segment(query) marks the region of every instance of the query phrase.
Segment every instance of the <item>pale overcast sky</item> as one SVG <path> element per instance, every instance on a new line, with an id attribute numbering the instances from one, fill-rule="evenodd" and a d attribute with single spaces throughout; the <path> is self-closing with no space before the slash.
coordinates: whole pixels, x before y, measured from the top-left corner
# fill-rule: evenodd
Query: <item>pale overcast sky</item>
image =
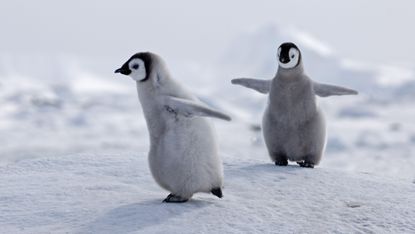
<path id="1" fill-rule="evenodd" d="M 338 54 L 350 58 L 386 63 L 402 63 L 411 66 L 415 58 L 415 34 L 413 25 L 415 21 L 415 2 L 410 0 L 385 1 L 367 0 L 332 1 L 326 0 L 254 1 L 222 0 L 198 1 L 186 0 L 172 1 L 136 1 L 132 0 L 110 1 L 95 1 L 74 0 L 66 1 L 46 0 L 28 1 L 15 0 L 0 2 L 0 54 L 23 54 L 27 53 L 114 56 L 129 54 L 141 50 L 150 50 L 184 59 L 215 59 L 241 32 L 251 31 L 270 23 L 282 25 L 296 26 L 330 45 Z"/>

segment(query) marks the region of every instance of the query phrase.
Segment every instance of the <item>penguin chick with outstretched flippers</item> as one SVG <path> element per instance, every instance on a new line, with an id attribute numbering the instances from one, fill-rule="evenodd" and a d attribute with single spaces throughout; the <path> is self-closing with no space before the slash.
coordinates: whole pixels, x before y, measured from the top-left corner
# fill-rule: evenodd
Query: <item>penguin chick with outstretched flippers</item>
<path id="1" fill-rule="evenodd" d="M 315 95 L 322 97 L 326 97 L 336 95 L 355 95 L 359 93 L 354 90 L 342 87 L 331 85 L 318 83 L 310 79 L 304 72 L 301 53 L 297 46 L 292 43 L 283 43 L 278 50 L 279 67 L 275 77 L 271 80 L 264 80 L 247 78 L 233 79 L 232 83 L 244 86 L 255 90 L 264 94 L 269 94 L 269 101 L 263 116 L 262 124 L 262 128 L 265 141 L 271 159 L 279 166 L 284 166 L 288 165 L 288 160 L 297 162 L 300 166 L 312 168 L 320 162 L 326 143 L 326 128 L 323 114 L 316 102 Z"/>
<path id="2" fill-rule="evenodd" d="M 213 127 L 206 117 L 212 117 L 230 121 L 230 117 L 205 105 L 173 79 L 168 71 L 164 62 L 158 55 L 148 52 L 135 54 L 120 68 L 114 72 L 130 76 L 136 83 L 139 98 L 147 124 L 150 137 L 149 163 L 151 172 L 156 182 L 163 188 L 171 192 L 163 202 L 186 202 L 194 193 L 201 192 L 211 193 L 222 198 L 223 174 L 222 162 L 218 154 L 218 146 Z"/>

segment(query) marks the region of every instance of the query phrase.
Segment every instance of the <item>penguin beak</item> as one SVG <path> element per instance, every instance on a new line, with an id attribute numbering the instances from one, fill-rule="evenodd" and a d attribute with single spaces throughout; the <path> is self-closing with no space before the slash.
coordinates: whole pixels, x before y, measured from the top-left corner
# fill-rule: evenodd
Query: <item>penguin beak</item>
<path id="1" fill-rule="evenodd" d="M 123 67 L 122 67 L 118 69 L 116 69 L 114 73 L 120 73 L 124 75 L 129 75 L 131 72 L 131 70 L 127 68 Z"/>

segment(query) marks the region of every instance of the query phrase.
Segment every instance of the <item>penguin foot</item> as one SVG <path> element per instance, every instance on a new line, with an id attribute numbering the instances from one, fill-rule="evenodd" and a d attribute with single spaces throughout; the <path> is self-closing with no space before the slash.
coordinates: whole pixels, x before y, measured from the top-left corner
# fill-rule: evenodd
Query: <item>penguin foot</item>
<path id="1" fill-rule="evenodd" d="M 275 165 L 278 166 L 287 166 L 288 164 L 288 160 L 277 160 L 276 162 L 275 160 Z"/>
<path id="2" fill-rule="evenodd" d="M 310 168 L 314 168 L 314 163 L 309 162 L 305 161 L 300 161 L 302 162 L 297 162 L 297 164 L 301 167 Z"/>
<path id="3" fill-rule="evenodd" d="M 215 188 L 211 190 L 211 193 L 216 196 L 220 198 L 224 197 L 223 196 L 221 188 Z"/>
<path id="4" fill-rule="evenodd" d="M 188 201 L 188 199 L 184 198 L 181 197 L 173 194 L 169 194 L 163 201 L 163 202 L 168 203 L 183 203 Z"/>

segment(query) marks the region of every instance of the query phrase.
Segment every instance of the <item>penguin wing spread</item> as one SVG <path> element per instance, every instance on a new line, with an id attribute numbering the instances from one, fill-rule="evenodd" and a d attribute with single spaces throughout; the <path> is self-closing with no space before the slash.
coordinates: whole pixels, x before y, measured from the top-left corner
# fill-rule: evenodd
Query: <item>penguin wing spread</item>
<path id="1" fill-rule="evenodd" d="M 166 106 L 167 111 L 174 112 L 183 116 L 187 117 L 200 116 L 213 117 L 229 121 L 232 119 L 229 116 L 218 111 L 212 109 L 206 106 L 201 103 L 191 100 L 168 96 L 169 97 L 165 97 L 164 102 L 165 108 Z"/>
<path id="2" fill-rule="evenodd" d="M 269 93 L 269 92 L 271 88 L 271 84 L 272 80 L 264 80 L 248 78 L 239 78 L 231 80 L 232 84 L 236 84 L 249 88 L 253 89 L 261 93 L 265 94 Z"/>
<path id="3" fill-rule="evenodd" d="M 348 95 L 356 95 L 359 93 L 356 91 L 348 88 L 332 85 L 319 83 L 317 82 L 313 82 L 313 86 L 314 92 L 315 94 L 321 97 L 335 96 Z"/>

